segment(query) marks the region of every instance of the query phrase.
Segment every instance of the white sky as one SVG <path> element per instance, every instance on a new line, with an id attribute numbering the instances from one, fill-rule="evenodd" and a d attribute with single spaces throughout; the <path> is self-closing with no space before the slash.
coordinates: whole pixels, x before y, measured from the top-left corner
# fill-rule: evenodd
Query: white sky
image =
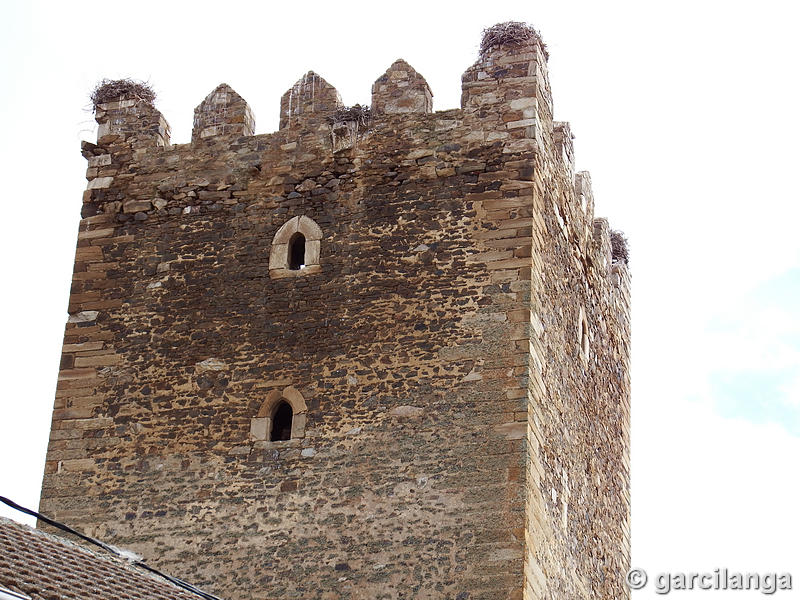
<path id="1" fill-rule="evenodd" d="M 481 29 L 503 20 L 523 20 L 539 27 L 548 46 L 556 118 L 572 123 L 578 167 L 592 172 L 598 214 L 626 232 L 631 243 L 634 298 L 633 509 L 633 563 L 651 571 L 732 569 L 770 571 L 793 570 L 795 589 L 800 589 L 800 538 L 798 460 L 800 456 L 800 256 L 800 195 L 794 179 L 800 135 L 798 4 L 790 1 L 550 2 L 314 2 L 273 4 L 265 2 L 0 2 L 0 114 L 4 118 L 0 154 L 3 177 L 0 313 L 4 318 L 1 364 L 3 387 L 0 427 L 0 493 L 32 508 L 37 506 L 66 309 L 86 163 L 79 153 L 79 140 L 94 138 L 88 95 L 99 78 L 133 77 L 150 81 L 159 95 L 157 105 L 173 128 L 173 143 L 189 142 L 193 109 L 219 82 L 228 82 L 252 105 L 258 134 L 276 130 L 280 95 L 311 68 L 338 88 L 346 104 L 369 103 L 371 83 L 398 57 L 404 58 L 429 80 L 437 110 L 459 106 L 461 73 L 475 60 Z"/>

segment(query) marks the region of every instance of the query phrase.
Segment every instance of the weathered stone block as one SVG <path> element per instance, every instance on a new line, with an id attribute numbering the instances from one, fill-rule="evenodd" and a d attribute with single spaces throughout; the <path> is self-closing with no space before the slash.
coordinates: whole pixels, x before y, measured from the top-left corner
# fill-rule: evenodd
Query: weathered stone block
<path id="1" fill-rule="evenodd" d="M 251 418 L 250 435 L 250 439 L 254 441 L 262 440 L 266 440 L 268 435 L 268 427 L 270 419 L 265 417 L 260 418 Z"/>

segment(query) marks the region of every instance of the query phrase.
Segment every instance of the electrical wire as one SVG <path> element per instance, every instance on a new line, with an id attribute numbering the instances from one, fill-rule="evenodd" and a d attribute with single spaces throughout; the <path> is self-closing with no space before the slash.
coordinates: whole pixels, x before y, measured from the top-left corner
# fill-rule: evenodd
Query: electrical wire
<path id="1" fill-rule="evenodd" d="M 154 568 L 139 560 L 130 560 L 129 555 L 124 554 L 118 549 L 103 542 L 85 535 L 64 524 L 45 516 L 38 512 L 22 506 L 5 497 L 0 496 L 0 502 L 12 508 L 28 515 L 33 516 L 41 521 L 58 529 L 71 534 L 86 542 L 97 546 L 112 554 L 125 559 L 130 563 L 147 571 L 159 576 L 173 584 L 206 600 L 222 600 L 213 595 L 203 591 L 188 583 L 178 578 L 166 574 Z"/>

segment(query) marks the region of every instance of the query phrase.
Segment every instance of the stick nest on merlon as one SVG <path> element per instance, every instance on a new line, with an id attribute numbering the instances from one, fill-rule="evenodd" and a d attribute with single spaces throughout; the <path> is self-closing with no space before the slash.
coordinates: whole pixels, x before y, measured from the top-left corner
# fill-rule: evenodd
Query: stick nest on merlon
<path id="1" fill-rule="evenodd" d="M 481 56 L 485 56 L 492 48 L 504 45 L 522 45 L 532 40 L 536 40 L 540 43 L 546 59 L 550 59 L 545 45 L 538 31 L 531 26 L 525 23 L 513 21 L 500 23 L 483 30 L 480 51 Z"/>
<path id="2" fill-rule="evenodd" d="M 627 265 L 629 261 L 629 253 L 628 240 L 621 231 L 613 230 L 610 232 L 610 236 L 612 255 L 612 262 L 623 262 Z"/>
<path id="3" fill-rule="evenodd" d="M 144 82 L 137 81 L 130 79 L 124 79 L 114 80 L 104 79 L 97 84 L 90 97 L 95 109 L 101 104 L 116 100 L 122 97 L 138 99 L 152 105 L 156 96 L 154 91 L 150 85 Z"/>

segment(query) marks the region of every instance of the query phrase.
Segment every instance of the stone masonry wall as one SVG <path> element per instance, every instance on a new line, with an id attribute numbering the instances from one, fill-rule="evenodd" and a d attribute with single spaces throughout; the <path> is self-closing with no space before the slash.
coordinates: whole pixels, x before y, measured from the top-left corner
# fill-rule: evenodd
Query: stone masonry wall
<path id="1" fill-rule="evenodd" d="M 254 136 L 250 108 L 226 85 L 224 103 L 207 99 L 198 109 L 192 144 L 169 145 L 167 124 L 152 106 L 126 98 L 97 107 L 101 130 L 97 144 L 83 143 L 89 167 L 41 505 L 45 513 L 101 539 L 138 551 L 152 564 L 225 598 L 466 598 L 624 597 L 621 578 L 628 559 L 627 434 L 629 332 L 626 267 L 611 262 L 608 226 L 594 219 L 588 175 L 573 173 L 569 127 L 553 124 L 543 49 L 537 41 L 490 51 L 465 73 L 463 108 L 431 114 L 429 87 L 409 65 L 398 61 L 373 86 L 373 105 L 384 107 L 369 124 L 346 123 L 349 136 L 337 138 L 338 93 L 323 78 L 309 72 L 283 97 L 279 132 Z M 305 269 L 274 268 L 286 223 L 311 232 Z M 291 440 L 270 442 L 264 432 L 273 401 L 282 396 L 296 408 Z"/>

